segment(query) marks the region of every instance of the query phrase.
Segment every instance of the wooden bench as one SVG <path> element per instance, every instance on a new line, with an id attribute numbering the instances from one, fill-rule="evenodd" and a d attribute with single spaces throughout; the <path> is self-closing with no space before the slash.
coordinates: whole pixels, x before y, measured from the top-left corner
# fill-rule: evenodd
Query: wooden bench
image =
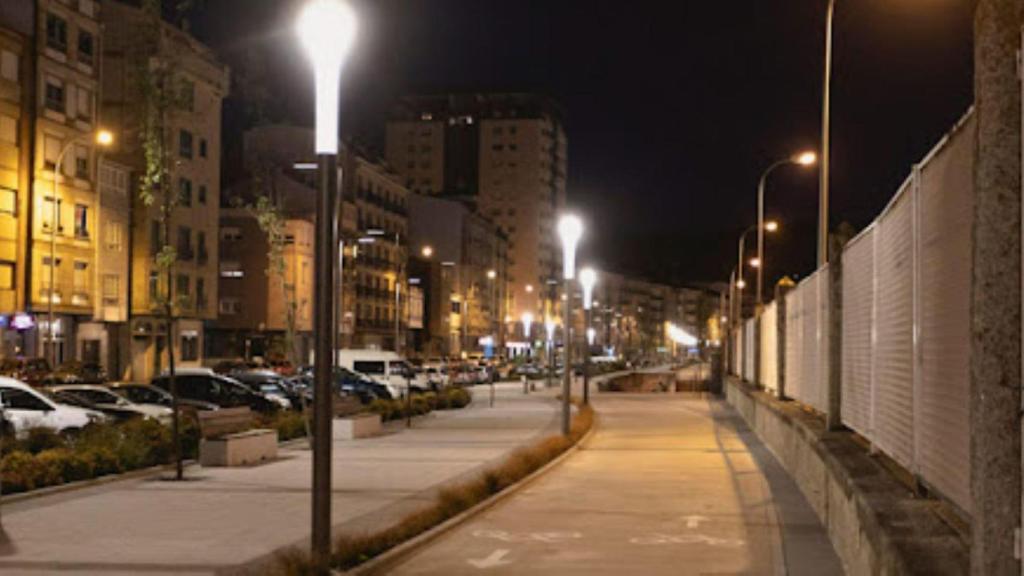
<path id="1" fill-rule="evenodd" d="M 246 466 L 273 459 L 277 456 L 278 437 L 276 430 L 264 429 L 253 429 L 253 413 L 248 407 L 241 407 L 198 412 L 198 420 L 201 439 L 199 448 L 200 464 L 204 466 Z"/>

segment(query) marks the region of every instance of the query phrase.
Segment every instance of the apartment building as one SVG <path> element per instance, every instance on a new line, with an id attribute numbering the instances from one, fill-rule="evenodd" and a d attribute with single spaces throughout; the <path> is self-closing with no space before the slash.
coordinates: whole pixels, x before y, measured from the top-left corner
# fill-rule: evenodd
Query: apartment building
<path id="1" fill-rule="evenodd" d="M 101 364 L 113 379 L 127 378 L 130 365 L 129 301 L 130 261 L 129 235 L 131 227 L 131 211 L 133 195 L 136 188 L 133 184 L 134 175 L 130 167 L 106 158 L 100 158 L 98 172 L 97 231 L 95 275 L 93 282 L 93 321 L 79 325 L 80 360 Z"/>
<path id="2" fill-rule="evenodd" d="M 34 36 L 35 7 L 32 2 L 26 1 L 0 5 L 0 316 L 0 356 L 10 356 L 22 353 L 28 344 L 25 284 L 27 278 L 23 258 L 27 252 L 29 207 L 31 184 L 32 141 L 34 110 L 34 62 L 30 61 Z"/>
<path id="3" fill-rule="evenodd" d="M 260 357 L 270 360 L 297 360 L 304 363 L 309 362 L 312 349 L 314 272 L 314 225 L 312 220 L 292 218 L 284 220 L 284 243 L 281 255 L 283 270 L 278 271 L 270 258 L 270 243 L 267 235 L 260 227 L 254 212 L 246 208 L 222 209 L 219 248 L 220 273 L 219 284 L 218 320 L 207 332 L 210 343 L 210 353 L 213 358 L 247 358 Z M 293 314 L 294 339 L 290 351 L 287 337 L 289 308 Z"/>
<path id="4" fill-rule="evenodd" d="M 387 126 L 386 158 L 411 191 L 430 195 L 471 199 L 481 213 L 496 223 L 509 239 L 509 286 L 510 318 L 520 318 L 525 311 L 540 317 L 545 312 L 544 287 L 547 281 L 560 275 L 560 251 L 555 234 L 555 222 L 566 201 L 567 139 L 559 107 L 548 98 L 529 94 L 452 94 L 436 96 L 411 96 L 397 102 Z"/>
<path id="5" fill-rule="evenodd" d="M 204 358 L 204 324 L 216 319 L 219 226 L 222 102 L 229 90 L 229 71 L 209 49 L 185 32 L 163 21 L 155 34 L 147 15 L 139 8 L 113 1 L 105 3 L 101 19 L 105 34 L 103 56 L 103 115 L 116 137 L 111 157 L 140 174 L 145 169 L 142 138 L 146 104 L 141 97 L 140 73 L 156 61 L 171 69 L 180 92 L 175 105 L 167 112 L 167 146 L 174 159 L 170 177 L 177 192 L 176 205 L 170 216 L 171 238 L 165 238 L 159 202 L 147 205 L 136 193 L 133 197 L 131 284 L 131 379 L 145 380 L 167 368 L 168 337 L 173 337 L 179 366 L 199 366 Z M 156 265 L 156 256 L 166 244 L 174 247 L 177 255 L 170 284 Z M 169 297 L 175 304 L 174 333 L 169 335 L 161 314 L 161 303 Z"/>
<path id="6" fill-rule="evenodd" d="M 336 297 L 339 304 L 337 345 L 346 348 L 372 348 L 407 351 L 409 336 L 407 265 L 409 246 L 408 221 L 408 191 L 397 176 L 387 165 L 350 145 L 342 145 L 339 154 L 340 233 L 342 245 L 342 278 Z M 312 129 L 286 125 L 269 125 L 248 130 L 243 138 L 244 162 L 248 174 L 262 171 L 260 191 L 249 183 L 242 183 L 232 190 L 232 196 L 243 202 L 253 202 L 258 195 L 273 194 L 288 217 L 315 220 L 316 169 L 308 169 L 315 160 Z"/>
<path id="7" fill-rule="evenodd" d="M 456 356 L 464 353 L 505 354 L 506 332 L 506 319 L 509 315 L 508 276 L 508 239 L 499 227 L 476 212 L 464 202 L 413 193 L 410 197 L 410 217 L 409 221 L 411 245 L 421 261 L 436 262 L 440 272 L 429 286 L 441 295 L 425 294 L 428 322 L 417 336 L 418 352 L 427 356 Z M 420 266 L 421 274 L 429 276 L 434 266 Z"/>

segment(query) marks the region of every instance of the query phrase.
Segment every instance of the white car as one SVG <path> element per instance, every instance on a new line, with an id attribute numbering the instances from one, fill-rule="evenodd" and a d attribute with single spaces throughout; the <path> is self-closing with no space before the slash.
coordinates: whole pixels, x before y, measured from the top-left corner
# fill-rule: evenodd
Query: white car
<path id="1" fill-rule="evenodd" d="M 102 411 L 112 411 L 116 413 L 128 415 L 134 414 L 146 418 L 152 419 L 164 424 L 170 424 L 172 411 L 169 407 L 135 403 L 113 392 L 106 387 L 95 385 L 64 385 L 52 388 L 53 392 L 58 393 L 62 392 L 71 394 L 84 400 Z"/>
<path id="2" fill-rule="evenodd" d="M 43 427 L 52 429 L 58 432 L 71 432 L 79 430 L 90 424 L 105 421 L 105 416 L 98 412 L 81 408 L 59 404 L 53 401 L 24 383 L 7 377 L 0 377 L 0 401 L 3 407 L 3 419 L 11 424 L 16 435 L 22 435 L 32 428 Z"/>
<path id="3" fill-rule="evenodd" d="M 393 351 L 387 351 L 363 349 L 344 349 L 337 352 L 338 366 L 369 377 L 374 381 L 386 386 L 394 398 L 400 398 L 408 385 L 423 391 L 429 390 L 430 384 L 425 374 L 417 374 L 411 365 Z"/>

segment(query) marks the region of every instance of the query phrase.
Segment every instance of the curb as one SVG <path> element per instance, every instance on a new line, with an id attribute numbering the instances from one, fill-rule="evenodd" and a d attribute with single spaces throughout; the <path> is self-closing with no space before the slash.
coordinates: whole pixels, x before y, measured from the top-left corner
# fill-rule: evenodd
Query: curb
<path id="1" fill-rule="evenodd" d="M 585 435 L 557 457 L 539 469 L 498 493 L 459 514 L 374 558 L 345 572 L 335 571 L 331 573 L 341 576 L 370 576 L 382 574 L 413 553 L 449 532 L 495 506 L 524 489 L 551 471 L 583 447 L 591 438 L 598 428 L 599 420 L 596 410 L 592 425 Z"/>

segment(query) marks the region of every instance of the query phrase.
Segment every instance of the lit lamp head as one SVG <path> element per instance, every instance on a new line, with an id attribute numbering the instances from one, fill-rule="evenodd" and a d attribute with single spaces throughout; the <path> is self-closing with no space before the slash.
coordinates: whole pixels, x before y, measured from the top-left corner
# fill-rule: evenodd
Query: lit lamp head
<path id="1" fill-rule="evenodd" d="M 596 336 L 596 330 L 593 328 L 588 328 L 586 333 L 587 341 L 589 346 L 593 347 L 595 342 Z"/>
<path id="2" fill-rule="evenodd" d="M 98 131 L 95 136 L 95 141 L 97 145 L 104 147 L 110 147 L 114 142 L 114 136 L 112 132 L 108 130 L 103 129 Z"/>
<path id="3" fill-rule="evenodd" d="M 807 151 L 797 155 L 793 157 L 793 162 L 799 165 L 807 167 L 817 164 L 817 154 L 812 151 Z"/>
<path id="4" fill-rule="evenodd" d="M 421 253 L 423 257 L 428 259 L 432 257 L 434 252 L 433 248 L 430 245 L 422 247 L 421 252 Z"/>
<path id="5" fill-rule="evenodd" d="M 341 0 L 312 0 L 303 9 L 296 23 L 296 32 L 314 69 L 316 84 L 316 154 L 334 155 L 338 153 L 339 108 L 340 83 L 342 66 L 356 36 L 356 17 L 350 6 Z"/>
<path id="6" fill-rule="evenodd" d="M 556 328 L 556 325 L 554 321 L 550 319 L 548 319 L 545 324 L 547 340 L 549 344 L 553 342 Z"/>
<path id="7" fill-rule="evenodd" d="M 593 268 L 587 267 L 580 270 L 579 279 L 582 288 L 583 296 L 583 306 L 584 310 L 591 310 L 593 303 L 593 289 L 596 284 L 597 278 L 596 272 Z"/>
<path id="8" fill-rule="evenodd" d="M 566 281 L 575 279 L 576 249 L 583 233 L 583 224 L 580 218 L 574 215 L 563 215 L 558 222 L 558 233 L 562 243 L 563 251 L 563 277 Z"/>
<path id="9" fill-rule="evenodd" d="M 759 268 L 761 264 L 761 262 L 759 258 L 754 257 L 749 260 L 749 266 L 753 268 Z"/>
<path id="10" fill-rule="evenodd" d="M 741 279 L 736 282 L 736 286 L 739 290 L 743 290 L 746 286 L 746 282 L 745 281 Z"/>
<path id="11" fill-rule="evenodd" d="M 497 273 L 496 271 L 492 269 L 487 272 L 487 277 L 489 280 L 493 280 L 497 278 Z"/>
<path id="12" fill-rule="evenodd" d="M 772 220 L 765 223 L 765 231 L 770 232 L 768 233 L 773 233 L 779 230 L 779 222 Z"/>
<path id="13" fill-rule="evenodd" d="M 532 324 L 534 320 L 533 314 L 528 312 L 524 312 L 521 316 L 521 320 L 523 325 L 524 334 L 525 338 L 529 341 L 530 339 Z"/>

